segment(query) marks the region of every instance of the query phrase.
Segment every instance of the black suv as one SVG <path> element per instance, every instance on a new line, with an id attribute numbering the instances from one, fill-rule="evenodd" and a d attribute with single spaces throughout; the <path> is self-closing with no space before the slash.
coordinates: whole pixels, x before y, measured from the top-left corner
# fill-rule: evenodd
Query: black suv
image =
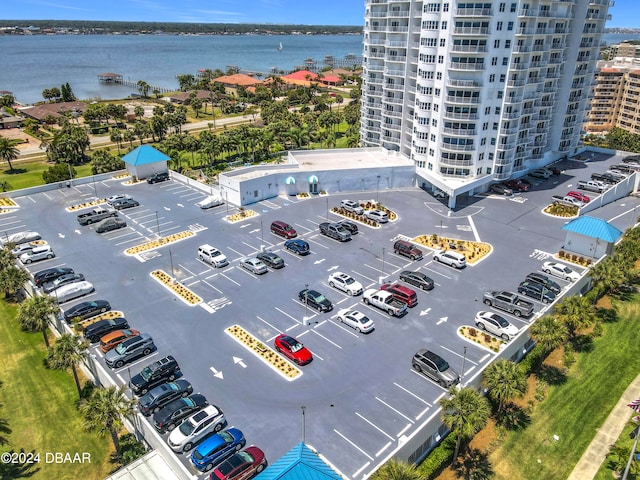
<path id="1" fill-rule="evenodd" d="M 63 275 L 75 273 L 73 269 L 69 268 L 50 268 L 38 272 L 34 274 L 34 281 L 36 286 L 39 287 L 45 283 L 50 282 L 54 280 Z"/>
<path id="2" fill-rule="evenodd" d="M 164 181 L 169 180 L 169 173 L 167 172 L 159 172 L 152 175 L 146 179 L 149 184 L 151 184 Z"/>
<path id="3" fill-rule="evenodd" d="M 541 284 L 542 285 L 557 295 L 562 290 L 559 284 L 552 280 L 547 276 L 543 274 L 535 272 L 532 272 L 526 276 L 525 280 L 528 281 Z"/>
<path id="4" fill-rule="evenodd" d="M 130 328 L 128 322 L 125 318 L 119 317 L 118 318 L 98 320 L 84 328 L 83 333 L 84 338 L 88 340 L 91 343 L 95 343 L 99 341 L 101 337 L 116 330 L 126 329 Z"/>
<path id="5" fill-rule="evenodd" d="M 529 281 L 521 282 L 517 289 L 518 293 L 528 296 L 542 302 L 547 303 L 551 303 L 555 300 L 556 294 L 541 284 Z"/>
<path id="6" fill-rule="evenodd" d="M 169 355 L 151 364 L 130 379 L 130 386 L 135 395 L 144 395 L 152 388 L 158 385 L 166 382 L 175 380 L 180 372 L 180 368 L 177 362 L 173 356 Z"/>

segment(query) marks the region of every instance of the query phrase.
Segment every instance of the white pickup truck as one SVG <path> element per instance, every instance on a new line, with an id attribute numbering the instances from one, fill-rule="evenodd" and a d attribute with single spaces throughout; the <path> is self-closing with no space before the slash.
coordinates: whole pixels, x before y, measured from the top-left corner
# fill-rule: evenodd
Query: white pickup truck
<path id="1" fill-rule="evenodd" d="M 372 289 L 368 289 L 363 294 L 362 300 L 365 304 L 374 306 L 388 313 L 389 315 L 399 317 L 405 314 L 407 310 L 407 304 L 398 300 L 388 291 Z"/>

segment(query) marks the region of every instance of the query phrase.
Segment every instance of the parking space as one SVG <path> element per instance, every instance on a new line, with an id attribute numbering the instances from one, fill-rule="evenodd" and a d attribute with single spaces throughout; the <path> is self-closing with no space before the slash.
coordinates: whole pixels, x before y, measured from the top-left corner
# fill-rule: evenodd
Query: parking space
<path id="1" fill-rule="evenodd" d="M 125 186 L 112 180 L 17 198 L 18 211 L 0 216 L 0 235 L 35 229 L 54 247 L 56 258 L 29 266 L 31 272 L 52 266 L 70 266 L 97 286 L 90 298 L 108 299 L 113 308 L 124 312 L 132 327 L 153 336 L 157 351 L 111 373 L 121 384 L 157 357 L 172 354 L 178 359 L 185 377 L 213 403 L 221 407 L 229 421 L 243 431 L 249 442 L 264 448 L 271 463 L 298 442 L 300 406 L 306 407 L 306 439 L 345 475 L 355 478 L 371 470 L 402 440 L 433 415 L 445 390 L 412 369 L 411 358 L 418 349 L 429 348 L 447 360 L 463 377 L 463 383 L 479 374 L 495 353 L 462 339 L 457 332 L 462 325 L 473 325 L 476 311 L 493 309 L 482 303 L 486 290 L 514 290 L 529 272 L 538 272 L 564 242 L 563 221 L 539 213 L 552 192 L 566 189 L 570 177 L 562 175 L 534 183 L 532 190 L 510 199 L 496 196 L 470 197 L 465 205 L 453 213 L 419 189 L 380 192 L 380 201 L 399 214 L 399 219 L 375 229 L 361 224 L 357 235 L 342 243 L 319 233 L 318 223 L 341 219 L 329 210 L 343 199 L 366 200 L 371 194 L 364 192 L 305 199 L 277 197 L 251 206 L 259 215 L 231 225 L 223 219 L 238 209 L 225 205 L 202 211 L 195 204 L 207 195 L 174 179 L 156 184 Z M 416 290 L 418 301 L 403 317 L 396 318 L 329 285 L 328 276 L 339 271 L 352 276 L 366 289 L 397 281 L 403 270 L 420 271 L 434 280 L 435 288 L 429 291 Z M 394 253 L 393 241 L 434 234 L 491 243 L 495 251 L 477 265 L 458 270 L 437 262 L 425 247 L 423 260 L 413 261 Z M 301 368 L 303 374 L 290 383 L 224 332 L 232 324 L 239 324 L 269 347 L 281 332 L 295 337 L 311 350 L 315 360 Z M 140 202 L 140 206 L 120 211 L 128 227 L 102 234 L 78 225 L 75 213 L 65 212 L 66 206 L 117 193 L 127 193 Z M 150 272 L 161 268 L 204 300 L 201 305 L 187 306 L 150 277 Z M 284 249 L 284 239 L 271 233 L 269 227 L 274 220 L 286 221 L 310 244 L 310 255 L 300 256 Z M 265 248 L 283 257 L 286 266 L 258 276 L 239 265 L 244 258 L 254 256 Z M 124 255 L 124 249 L 187 229 L 196 235 L 135 257 Z M 359 310 L 375 322 L 375 329 L 369 334 L 359 333 L 336 319 L 341 309 Z M 332 301 L 334 310 L 321 314 L 297 298 L 303 288 L 315 289 Z M 221 250 L 230 263 L 219 269 L 198 259 L 198 246 L 207 243 Z M 548 306 L 534 299 L 535 315 L 525 318 L 494 310 L 520 329 L 531 323 Z M 638 201 L 628 201 L 625 211 L 635 212 Z M 103 354 L 94 345 L 91 351 L 103 365 Z M 273 442 L 273 431 L 278 428 L 278 442 Z M 553 278 L 563 288 L 568 282 Z M 283 422 L 296 427 L 282 430 Z M 615 218 L 620 223 L 628 221 L 628 217 Z"/>

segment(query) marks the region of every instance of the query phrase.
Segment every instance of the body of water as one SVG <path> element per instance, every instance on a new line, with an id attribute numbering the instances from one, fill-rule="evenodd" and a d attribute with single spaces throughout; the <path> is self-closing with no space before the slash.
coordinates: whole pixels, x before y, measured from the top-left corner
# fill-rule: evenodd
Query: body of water
<path id="1" fill-rule="evenodd" d="M 268 74 L 272 68 L 288 71 L 302 65 L 307 58 L 315 59 L 320 67 L 327 54 L 339 59 L 349 54 L 360 56 L 362 52 L 362 35 L 312 35 L 267 36 L 263 35 L 217 36 L 125 35 L 56 35 L 10 36 L 0 36 L 0 90 L 10 90 L 20 103 L 34 103 L 43 100 L 42 91 L 68 82 L 78 99 L 110 99 L 123 98 L 138 92 L 129 87 L 99 84 L 98 74 L 109 72 L 122 74 L 125 80 L 136 82 L 142 80 L 151 85 L 173 89 L 178 88 L 177 74 L 196 74 L 199 69 L 225 70 L 231 65 L 246 70 Z"/>

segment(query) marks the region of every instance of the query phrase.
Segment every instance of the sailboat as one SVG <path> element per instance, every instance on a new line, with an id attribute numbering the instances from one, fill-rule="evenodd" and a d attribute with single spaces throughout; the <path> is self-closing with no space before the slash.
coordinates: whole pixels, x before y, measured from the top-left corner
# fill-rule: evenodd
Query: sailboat
<path id="1" fill-rule="evenodd" d="M 283 49 L 283 47 L 282 42 L 280 42 L 278 47 L 277 48 L 278 51 L 282 51 Z"/>

